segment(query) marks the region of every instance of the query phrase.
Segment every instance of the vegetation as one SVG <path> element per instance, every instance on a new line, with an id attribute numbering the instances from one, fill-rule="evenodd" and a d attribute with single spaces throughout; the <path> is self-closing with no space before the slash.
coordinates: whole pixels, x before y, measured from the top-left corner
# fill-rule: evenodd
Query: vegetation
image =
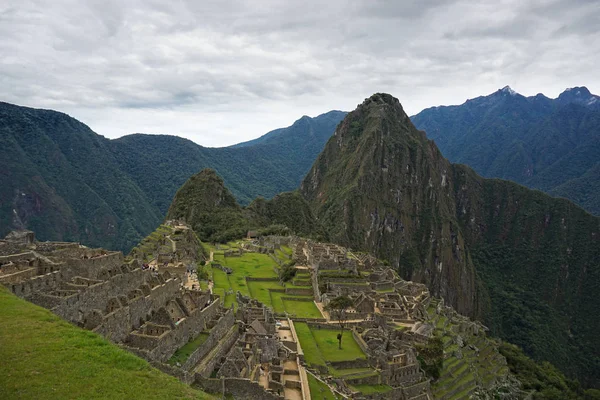
<path id="1" fill-rule="evenodd" d="M 75 327 L 46 310 L 16 297 L 0 285 L 0 360 L 0 399 L 46 399 L 69 398 L 102 399 L 201 399 L 210 397 L 151 367 L 147 362 L 120 348 L 94 333 Z"/>
<path id="2" fill-rule="evenodd" d="M 332 393 L 330 387 L 316 378 L 310 373 L 308 373 L 308 383 L 310 389 L 311 399 L 318 400 L 337 400 L 337 397 Z"/>
<path id="3" fill-rule="evenodd" d="M 600 245 L 600 220 L 565 199 L 557 199 L 508 181 L 481 178 L 467 166 L 449 163 L 425 134 L 413 126 L 397 100 L 386 94 L 375 94 L 347 116 L 338 129 L 335 140 L 330 140 L 302 184 L 301 190 L 332 241 L 351 248 L 370 252 L 382 259 L 387 259 L 403 278 L 416 280 L 427 284 L 433 293 L 445 293 L 445 300 L 460 313 L 479 319 L 496 335 L 520 346 L 534 359 L 550 361 L 570 377 L 578 378 L 586 388 L 600 386 L 600 359 L 593 350 L 600 348 L 600 320 L 596 316 L 600 301 L 597 295 L 600 285 Z M 363 128 L 359 136 L 351 132 L 354 120 Z"/>
<path id="4" fill-rule="evenodd" d="M 587 88 L 574 88 L 563 93 L 558 99 L 552 100 L 540 95 L 526 98 L 520 95 L 513 95 L 501 90 L 490 95 L 471 100 L 459 106 L 437 107 L 424 110 L 411 118 L 418 128 L 426 131 L 450 161 L 469 165 L 483 176 L 508 179 L 530 187 L 542 190 L 550 194 L 568 198 L 594 214 L 600 215 L 600 166 L 597 156 L 600 152 L 600 110 L 597 102 L 587 105 L 586 100 L 592 98 Z M 575 90 L 580 92 L 580 96 L 569 96 Z"/>
<path id="5" fill-rule="evenodd" d="M 339 344 L 339 349 L 342 349 L 342 342 L 344 330 L 348 321 L 348 317 L 347 310 L 352 307 L 353 303 L 351 299 L 347 296 L 343 295 L 335 298 L 330 301 L 327 305 L 325 309 L 330 313 L 331 319 L 337 321 L 340 328 L 340 332 L 337 337 Z"/>
<path id="6" fill-rule="evenodd" d="M 343 350 L 339 348 L 337 336 L 338 334 L 337 330 L 327 329 L 310 328 L 306 323 L 296 322 L 295 325 L 299 340 L 305 355 L 307 362 L 312 365 L 325 365 L 325 362 L 346 361 L 358 359 L 367 357 L 351 335 L 345 340 L 345 346 Z"/>
<path id="7" fill-rule="evenodd" d="M 80 241 L 86 245 L 129 252 L 132 247 L 158 226 L 178 188 L 191 176 L 204 168 L 215 168 L 239 201 L 246 205 L 259 195 L 268 199 L 283 191 L 295 189 L 328 138 L 346 113 L 333 111 L 314 118 L 303 117 L 292 126 L 269 133 L 259 141 L 247 143 L 237 148 L 204 148 L 188 140 L 173 136 L 135 134 L 111 141 L 96 134 L 89 127 L 66 115 L 55 111 L 34 109 L 0 103 L 0 170 L 7 172 L 0 175 L 0 237 L 4 236 L 9 230 L 23 226 L 36 232 L 41 240 Z M 18 218 L 13 218 L 13 209 L 17 210 Z"/>
<path id="8" fill-rule="evenodd" d="M 182 364 L 188 359 L 190 355 L 204 343 L 208 339 L 209 334 L 205 332 L 201 332 L 198 336 L 177 350 L 173 355 L 168 361 L 168 363 L 173 365 Z"/>
<path id="9" fill-rule="evenodd" d="M 418 359 L 422 369 L 424 370 L 426 374 L 435 380 L 439 378 L 443 366 L 444 356 L 444 344 L 439 336 L 434 336 L 425 344 L 421 345 L 417 345 Z"/>
<path id="10" fill-rule="evenodd" d="M 506 358 L 510 370 L 522 384 L 522 388 L 525 392 L 533 394 L 532 399 L 547 399 L 551 400 L 568 399 L 600 399 L 600 390 L 592 389 L 584 390 L 577 381 L 568 379 L 554 366 L 547 362 L 542 362 L 538 363 L 526 356 L 518 346 L 503 342 L 499 349 L 502 355 Z"/>
<path id="11" fill-rule="evenodd" d="M 239 206 L 232 194 L 224 185 L 224 181 L 214 170 L 206 169 L 190 178 L 177 192 L 167 214 L 167 219 L 183 219 L 195 230 L 201 241 L 225 243 L 244 237 L 249 230 L 255 230 L 260 234 L 287 234 L 294 233 L 316 237 L 322 236 L 319 224 L 311 212 L 307 202 L 297 192 L 280 194 L 271 200 L 258 199 L 245 209 Z"/>

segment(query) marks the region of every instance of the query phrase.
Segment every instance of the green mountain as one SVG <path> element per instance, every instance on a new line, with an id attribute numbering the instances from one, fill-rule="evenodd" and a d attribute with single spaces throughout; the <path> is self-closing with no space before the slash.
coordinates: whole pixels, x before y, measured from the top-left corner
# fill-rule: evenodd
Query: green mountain
<path id="1" fill-rule="evenodd" d="M 281 192 L 295 189 L 319 152 L 345 113 L 334 111 L 314 118 L 304 117 L 291 126 L 266 135 L 255 143 L 247 143 L 237 148 L 206 148 L 184 139 L 172 136 L 135 134 L 111 141 L 93 132 L 89 127 L 66 115 L 55 111 L 35 109 L 0 103 L 0 237 L 15 228 L 33 229 L 41 240 L 60 240 L 79 241 L 88 245 L 128 251 L 160 224 L 176 191 L 191 176 L 206 167 L 216 168 L 241 204 L 247 204 L 258 196 L 270 198 Z"/>
<path id="2" fill-rule="evenodd" d="M 459 106 L 437 107 L 428 108 L 411 118 L 416 127 L 426 131 L 429 138 L 434 140 L 449 161 L 467 164 L 486 177 L 495 177 L 512 180 L 526 186 L 544 191 L 554 196 L 566 197 L 596 215 L 600 215 L 600 105 L 600 97 L 592 94 L 584 87 L 569 88 L 556 99 L 550 99 L 540 94 L 526 98 L 506 87 L 490 95 L 472 99 Z"/>
<path id="3" fill-rule="evenodd" d="M 39 110 L 0 103 L 0 237 L 16 226 L 34 230 L 42 240 L 80 241 L 87 244 L 116 249 L 130 248 L 138 242 L 142 233 L 152 231 L 160 221 L 158 208 L 150 203 L 146 195 L 126 172 L 122 171 L 110 148 L 109 141 L 93 132 L 89 127 L 64 114 L 47 110 Z"/>
<path id="4" fill-rule="evenodd" d="M 259 197 L 246 208 L 240 207 L 229 190 L 225 186 L 223 179 L 213 169 L 204 169 L 199 173 L 192 176 L 177 192 L 167 213 L 166 220 L 183 220 L 194 229 L 201 241 L 212 242 L 225 242 L 244 237 L 249 230 L 260 230 L 266 233 L 274 233 L 291 232 L 305 236 L 316 236 L 322 232 L 308 204 L 298 192 L 281 193 L 269 201 Z"/>
<path id="5" fill-rule="evenodd" d="M 413 125 L 397 99 L 387 94 L 375 94 L 350 113 L 338 127 L 301 185 L 301 190 L 332 241 L 360 250 L 370 251 L 390 262 L 404 278 L 426 283 L 434 296 L 441 296 L 461 313 L 481 319 L 494 334 L 520 346 L 536 359 L 550 361 L 570 376 L 579 378 L 584 384 L 598 387 L 600 383 L 600 319 L 597 314 L 600 303 L 596 294 L 600 288 L 600 219 L 591 215 L 567 200 L 554 198 L 511 182 L 495 179 L 483 179 L 468 167 L 447 161 L 434 143 Z"/>
<path id="6" fill-rule="evenodd" d="M 215 169 L 223 178 L 227 186 L 241 204 L 248 204 L 258 196 L 270 198 L 279 193 L 296 189 L 314 160 L 346 113 L 338 111 L 332 111 L 314 118 L 302 117 L 291 126 L 269 133 L 258 139 L 229 148 L 205 148 L 185 139 L 174 136 L 134 134 L 111 141 L 112 150 L 120 161 L 122 169 L 127 172 L 150 198 L 164 215 L 175 193 L 189 177 L 205 168 Z"/>

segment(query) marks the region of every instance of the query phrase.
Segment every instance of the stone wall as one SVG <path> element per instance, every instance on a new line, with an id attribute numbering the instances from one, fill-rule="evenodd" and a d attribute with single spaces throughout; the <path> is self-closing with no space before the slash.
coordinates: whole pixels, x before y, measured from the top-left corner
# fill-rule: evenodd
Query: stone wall
<path id="1" fill-rule="evenodd" d="M 208 392 L 218 395 L 222 394 L 224 390 L 226 395 L 231 395 L 234 399 L 255 400 L 283 400 L 283 396 L 279 396 L 272 392 L 267 391 L 261 386 L 258 383 L 252 382 L 248 379 L 236 378 L 228 378 L 216 379 L 203 377 L 199 374 L 196 374 L 195 381 L 195 385 Z"/>
<path id="2" fill-rule="evenodd" d="M 12 273 L 8 273 L 0 276 L 0 283 L 5 285 L 12 284 L 16 284 L 25 280 L 30 279 L 37 275 L 37 268 L 33 267 L 24 269 L 18 270 Z"/>
<path id="3" fill-rule="evenodd" d="M 63 280 L 61 271 L 55 271 L 48 274 L 36 276 L 24 282 L 9 285 L 9 289 L 17 296 L 25 298 L 29 297 L 37 292 L 44 292 L 58 289 L 60 284 Z"/>
<path id="4" fill-rule="evenodd" d="M 174 330 L 169 331 L 157 344 L 150 352 L 152 359 L 161 362 L 166 362 L 175 352 L 178 349 L 184 345 L 190 340 L 198 336 L 206 327 L 206 323 L 212 319 L 218 313 L 220 306 L 218 301 L 214 301 L 211 305 L 203 309 L 198 309 L 192 312 L 190 316 L 186 317 L 177 324 Z"/>
<path id="5" fill-rule="evenodd" d="M 222 357 L 223 357 L 227 354 L 238 339 L 240 335 L 238 330 L 236 328 L 235 332 L 230 330 L 215 347 L 217 349 L 210 360 L 203 364 L 202 370 L 197 370 L 198 373 L 207 378 L 213 371 L 215 367 Z"/>
<path id="6" fill-rule="evenodd" d="M 204 343 L 195 350 L 181 367 L 184 371 L 191 371 L 198 363 L 204 357 L 218 344 L 219 340 L 223 338 L 231 328 L 235 321 L 233 309 L 229 309 L 225 314 L 210 331 L 209 336 Z M 216 302 L 212 304 L 218 304 Z"/>
<path id="7" fill-rule="evenodd" d="M 367 359 L 354 359 L 356 360 L 340 361 L 334 362 L 330 362 L 331 366 L 337 369 L 342 369 L 365 368 L 369 368 L 372 366 L 370 361 Z"/>
<path id="8" fill-rule="evenodd" d="M 119 268 L 123 263 L 123 254 L 120 252 L 114 252 L 103 255 L 101 255 L 90 258 L 68 258 L 65 260 L 66 264 L 66 268 L 62 269 L 64 270 L 65 279 L 70 279 L 76 276 L 80 276 L 93 279 L 99 279 L 102 270 Z"/>

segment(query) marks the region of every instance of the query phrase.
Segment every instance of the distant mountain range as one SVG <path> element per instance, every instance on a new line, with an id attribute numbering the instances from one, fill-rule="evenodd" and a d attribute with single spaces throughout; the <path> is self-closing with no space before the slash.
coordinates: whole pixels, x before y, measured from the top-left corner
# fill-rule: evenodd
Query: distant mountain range
<path id="1" fill-rule="evenodd" d="M 81 241 L 86 244 L 127 251 L 161 222 L 175 193 L 189 177 L 205 168 L 214 168 L 241 205 L 247 205 L 259 196 L 267 198 L 296 188 L 346 113 L 341 111 L 332 111 L 313 118 L 304 116 L 289 127 L 272 131 L 257 139 L 225 148 L 206 148 L 176 136 L 133 134 L 112 141 L 102 137 L 80 122 L 63 113 L 0 103 L 0 236 L 17 226 L 35 229 L 41 239 Z M 504 178 L 572 200 L 592 213 L 600 214 L 600 98 L 582 87 L 567 90 L 554 100 L 541 95 L 525 98 L 507 87 L 489 95 L 476 98 L 458 106 L 428 108 L 412 118 L 417 127 L 426 131 L 451 161 L 468 164 L 484 176 Z"/>
<path id="2" fill-rule="evenodd" d="M 452 162 L 467 164 L 486 177 L 494 177 L 511 180 L 529 187 L 541 190 L 555 196 L 565 197 L 580 205 L 593 214 L 600 215 L 600 96 L 593 95 L 586 87 L 577 87 L 566 90 L 555 99 L 551 99 L 541 94 L 529 97 L 522 96 L 506 86 L 491 95 L 474 98 L 459 106 L 444 106 L 428 108 L 411 118 L 416 127 L 426 132 L 429 138 L 434 140 L 444 155 Z"/>
<path id="3" fill-rule="evenodd" d="M 270 198 L 281 192 L 295 189 L 345 113 L 335 110 L 315 118 L 303 117 L 291 126 L 270 133 L 255 141 L 228 148 L 206 148 L 176 136 L 134 134 L 111 141 L 95 133 L 87 126 L 63 113 L 0 103 L 0 237 L 15 228 L 34 229 L 40 239 L 79 241 L 88 245 L 128 251 L 163 220 L 175 192 L 189 177 L 207 167 L 216 169 L 240 203 L 247 204 L 258 196 Z"/>

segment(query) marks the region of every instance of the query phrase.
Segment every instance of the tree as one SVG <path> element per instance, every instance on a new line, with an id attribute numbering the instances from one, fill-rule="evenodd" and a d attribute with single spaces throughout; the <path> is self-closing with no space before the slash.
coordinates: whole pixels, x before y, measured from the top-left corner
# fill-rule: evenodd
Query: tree
<path id="1" fill-rule="evenodd" d="M 347 296 L 344 295 L 333 298 L 325 308 L 325 310 L 329 312 L 331 316 L 337 320 L 340 327 L 340 332 L 337 337 L 339 344 L 339 349 L 342 349 L 342 340 L 343 334 L 348 318 L 347 314 L 347 310 L 353 306 L 353 301 Z"/>

